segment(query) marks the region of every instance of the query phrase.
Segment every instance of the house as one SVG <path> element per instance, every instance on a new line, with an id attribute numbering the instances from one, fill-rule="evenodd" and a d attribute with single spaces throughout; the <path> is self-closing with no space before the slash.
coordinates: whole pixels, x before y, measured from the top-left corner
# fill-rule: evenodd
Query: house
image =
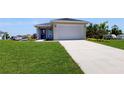
<path id="1" fill-rule="evenodd" d="M 117 39 L 124 39 L 124 34 L 120 34 L 122 35 L 117 35 Z"/>
<path id="2" fill-rule="evenodd" d="M 35 25 L 35 26 L 37 30 L 37 39 L 48 39 L 52 40 L 52 39 L 56 40 L 60 40 L 75 39 L 73 40 L 80 39 L 86 39 L 86 24 L 90 23 L 89 22 L 81 20 L 74 19 L 68 18 L 60 18 L 62 19 L 57 19 L 50 21 L 52 22 L 41 24 Z"/>
<path id="3" fill-rule="evenodd" d="M 28 36 L 26 35 L 15 35 L 17 36 L 13 36 L 12 35 L 11 40 L 15 40 L 20 41 L 20 40 L 24 41 L 28 40 Z"/>
<path id="4" fill-rule="evenodd" d="M 107 34 L 109 35 L 104 35 L 104 39 L 117 39 L 117 36 L 114 34 Z"/>
<path id="5" fill-rule="evenodd" d="M 17 35 L 15 38 L 15 40 L 22 40 L 23 38 L 23 36 L 21 35 Z"/>
<path id="6" fill-rule="evenodd" d="M 22 40 L 23 36 L 22 38 L 22 35 L 19 35 L 15 36 L 11 36 L 11 40 L 18 40 L 16 41 L 21 40 Z"/>

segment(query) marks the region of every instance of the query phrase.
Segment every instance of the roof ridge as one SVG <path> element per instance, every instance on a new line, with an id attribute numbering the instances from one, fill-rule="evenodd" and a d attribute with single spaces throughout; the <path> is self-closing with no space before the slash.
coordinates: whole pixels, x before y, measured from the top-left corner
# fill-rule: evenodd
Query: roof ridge
<path id="1" fill-rule="evenodd" d="M 73 21 L 82 21 L 82 20 L 70 18 L 61 18 L 57 19 L 54 20 L 62 20 Z"/>

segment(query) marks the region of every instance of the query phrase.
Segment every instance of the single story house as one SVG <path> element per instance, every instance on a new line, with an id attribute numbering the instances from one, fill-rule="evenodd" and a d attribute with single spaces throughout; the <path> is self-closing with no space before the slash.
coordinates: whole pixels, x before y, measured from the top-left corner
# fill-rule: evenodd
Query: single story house
<path id="1" fill-rule="evenodd" d="M 46 39 L 53 40 L 51 39 L 58 40 L 66 40 L 71 39 L 69 40 L 74 39 L 72 40 L 81 39 L 86 39 L 86 24 L 90 23 L 89 22 L 81 20 L 74 19 L 68 18 L 60 18 L 62 19 L 57 19 L 50 21 L 52 22 L 41 24 L 35 25 L 35 26 L 37 30 L 37 39 Z"/>
<path id="2" fill-rule="evenodd" d="M 103 36 L 105 40 L 106 39 L 116 39 L 118 37 L 114 34 L 108 34 Z"/>
<path id="3" fill-rule="evenodd" d="M 17 35 L 15 36 L 11 36 L 11 40 L 15 40 L 19 41 L 23 40 L 24 41 L 28 40 L 28 35 Z"/>
<path id="4" fill-rule="evenodd" d="M 117 39 L 124 39 L 124 34 L 120 34 L 122 35 L 117 35 Z"/>

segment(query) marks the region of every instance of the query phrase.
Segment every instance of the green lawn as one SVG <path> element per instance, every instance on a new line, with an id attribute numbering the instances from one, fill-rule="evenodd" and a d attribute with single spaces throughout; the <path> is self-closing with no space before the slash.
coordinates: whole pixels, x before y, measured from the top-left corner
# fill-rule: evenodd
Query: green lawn
<path id="1" fill-rule="evenodd" d="M 0 41 L 0 73 L 14 73 L 14 74 L 18 73 L 39 74 L 37 73 L 55 74 L 67 74 L 65 73 L 72 74 L 78 74 L 83 73 L 79 67 L 72 59 L 61 45 L 57 42 L 39 42 L 41 43 L 35 42 L 28 42 L 10 41 Z"/>
<path id="2" fill-rule="evenodd" d="M 89 41 L 91 41 L 102 44 L 106 45 L 117 48 L 122 49 L 124 49 L 124 40 L 108 40 L 98 41 L 95 39 L 89 39 Z"/>

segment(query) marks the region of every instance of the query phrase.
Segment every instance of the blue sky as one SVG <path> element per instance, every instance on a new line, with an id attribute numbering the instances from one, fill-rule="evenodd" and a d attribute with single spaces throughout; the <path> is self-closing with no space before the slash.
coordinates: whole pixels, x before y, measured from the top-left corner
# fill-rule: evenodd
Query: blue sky
<path id="1" fill-rule="evenodd" d="M 7 32 L 11 35 L 15 35 L 22 34 L 22 35 L 27 34 L 31 34 L 36 33 L 36 29 L 35 29 L 34 25 L 42 23 L 45 23 L 50 21 L 54 19 L 52 18 L 0 18 L 0 30 L 3 31 Z M 119 28 L 123 30 L 124 32 L 124 18 L 76 18 L 79 19 L 88 21 L 92 23 L 100 23 L 106 21 L 108 21 L 109 27 L 110 27 L 115 24 L 119 26 Z"/>

